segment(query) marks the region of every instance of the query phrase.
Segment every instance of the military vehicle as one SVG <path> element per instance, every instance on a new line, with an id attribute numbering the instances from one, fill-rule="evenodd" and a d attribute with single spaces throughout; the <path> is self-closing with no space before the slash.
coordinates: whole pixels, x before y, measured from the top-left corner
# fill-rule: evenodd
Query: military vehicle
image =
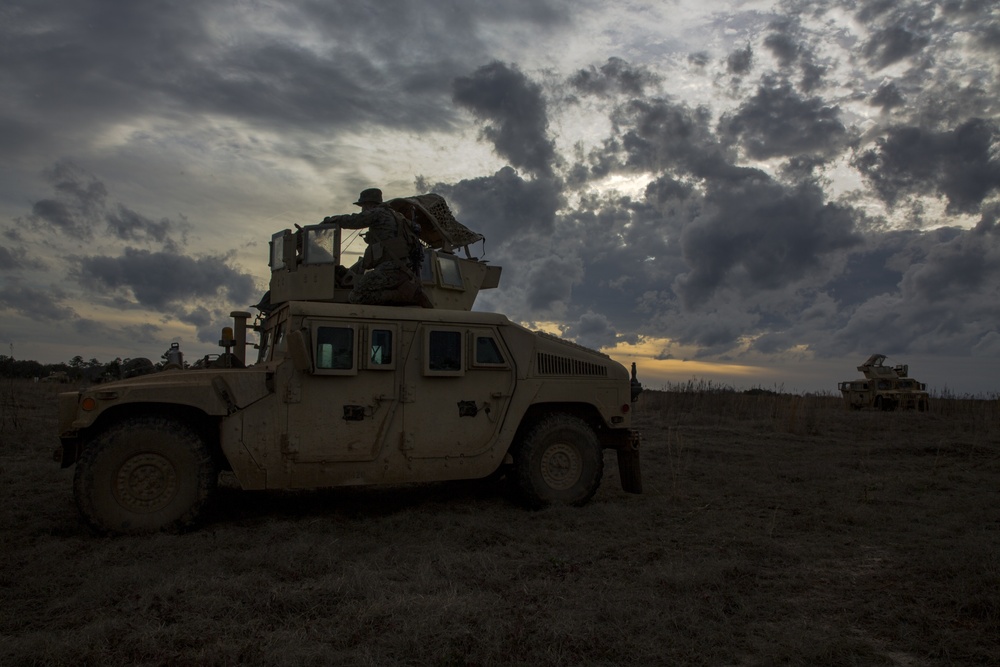
<path id="1" fill-rule="evenodd" d="M 885 366 L 886 355 L 873 354 L 861 365 L 856 368 L 864 374 L 864 378 L 839 383 L 838 387 L 841 392 L 847 409 L 872 409 L 886 411 L 891 411 L 896 409 L 926 411 L 929 407 L 929 396 L 925 385 L 908 376 L 908 365 Z"/>
<path id="2" fill-rule="evenodd" d="M 221 471 L 230 471 L 243 490 L 305 489 L 354 485 L 386 485 L 506 476 L 526 505 L 536 508 L 552 504 L 582 505 L 592 498 L 603 478 L 605 448 L 616 451 L 623 490 L 640 494 L 639 435 L 631 426 L 632 406 L 642 388 L 633 365 L 630 373 L 607 355 L 542 332 L 531 331 L 500 314 L 471 311 L 479 290 L 498 287 L 501 270 L 469 251 L 483 238 L 457 222 L 442 197 L 423 195 L 386 202 L 417 227 L 423 255 L 419 282 L 432 307 L 354 304 L 348 300 L 357 270 L 342 266 L 342 229 L 326 223 L 274 233 L 270 246 L 271 286 L 252 325 L 249 311 L 233 311 L 233 326 L 223 328 L 220 354 L 190 365 L 59 395 L 59 458 L 64 468 L 75 464 L 74 495 L 83 518 L 101 532 L 139 533 L 190 526 L 211 497 Z M 259 336 L 256 359 L 249 363 L 246 354 L 250 332 Z"/>
<path id="3" fill-rule="evenodd" d="M 42 382 L 51 382 L 63 384 L 67 384 L 71 382 L 71 379 L 66 371 L 52 371 L 49 375 L 41 379 Z"/>

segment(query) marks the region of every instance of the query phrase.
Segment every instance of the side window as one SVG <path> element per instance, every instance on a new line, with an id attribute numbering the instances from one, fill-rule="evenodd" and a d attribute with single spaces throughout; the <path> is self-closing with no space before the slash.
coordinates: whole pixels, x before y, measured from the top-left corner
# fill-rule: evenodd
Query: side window
<path id="1" fill-rule="evenodd" d="M 286 348 L 285 334 L 286 324 L 287 323 L 283 322 L 276 327 L 273 350 L 275 352 L 284 352 Z"/>
<path id="2" fill-rule="evenodd" d="M 355 333 L 353 328 L 345 327 L 319 326 L 316 330 L 315 338 L 316 342 L 316 370 L 350 371 L 354 369 L 354 345 Z"/>
<path id="3" fill-rule="evenodd" d="M 394 365 L 393 350 L 393 338 L 391 330 L 383 329 L 372 329 L 370 335 L 369 368 L 392 368 Z"/>
<path id="4" fill-rule="evenodd" d="M 437 257 L 438 269 L 442 286 L 461 289 L 463 285 L 460 268 L 457 259 L 454 257 L 440 255 Z"/>
<path id="5" fill-rule="evenodd" d="M 257 360 L 258 364 L 269 360 L 271 331 L 262 331 L 260 335 L 258 346 L 259 351 Z"/>
<path id="6" fill-rule="evenodd" d="M 453 330 L 430 330 L 427 335 L 425 372 L 434 375 L 459 375 L 463 374 L 462 358 L 462 332 Z"/>
<path id="7" fill-rule="evenodd" d="M 493 366 L 505 364 L 505 360 L 495 339 L 491 336 L 476 335 L 475 338 L 475 354 L 474 361 L 476 365 Z"/>

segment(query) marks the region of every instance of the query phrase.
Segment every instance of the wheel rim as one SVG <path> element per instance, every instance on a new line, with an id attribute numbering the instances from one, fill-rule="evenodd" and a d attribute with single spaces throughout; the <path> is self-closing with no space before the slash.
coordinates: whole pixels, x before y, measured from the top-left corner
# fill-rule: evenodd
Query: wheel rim
<path id="1" fill-rule="evenodd" d="M 573 487 L 581 477 L 583 465 L 582 458 L 576 448 L 566 443 L 556 443 L 546 449 L 541 459 L 541 475 L 546 484 L 553 489 L 561 491 L 567 490 Z"/>
<path id="2" fill-rule="evenodd" d="M 115 477 L 115 496 L 122 506 L 134 512 L 155 512 L 167 506 L 173 499 L 177 493 L 179 478 L 176 470 L 168 459 L 156 453 L 144 453 L 129 458 L 121 467 Z"/>

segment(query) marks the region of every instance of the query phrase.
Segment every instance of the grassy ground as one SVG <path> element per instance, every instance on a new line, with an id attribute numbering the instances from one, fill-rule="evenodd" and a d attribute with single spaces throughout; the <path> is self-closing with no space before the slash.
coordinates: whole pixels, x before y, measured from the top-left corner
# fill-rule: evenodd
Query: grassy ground
<path id="1" fill-rule="evenodd" d="M 638 424 L 644 433 L 644 495 L 623 494 L 611 453 L 601 490 L 589 506 L 529 512 L 515 506 L 497 483 L 467 482 L 414 487 L 285 493 L 245 493 L 226 483 L 204 526 L 193 533 L 136 538 L 96 538 L 79 523 L 71 497 L 72 473 L 54 463 L 56 386 L 0 382 L 0 526 L 0 664 L 277 665 L 565 665 L 670 664 L 713 665 L 994 665 L 1000 652 L 1000 415 L 995 401 L 937 400 L 928 414 L 847 412 L 835 398 L 700 392 L 648 392 L 640 399 Z"/>

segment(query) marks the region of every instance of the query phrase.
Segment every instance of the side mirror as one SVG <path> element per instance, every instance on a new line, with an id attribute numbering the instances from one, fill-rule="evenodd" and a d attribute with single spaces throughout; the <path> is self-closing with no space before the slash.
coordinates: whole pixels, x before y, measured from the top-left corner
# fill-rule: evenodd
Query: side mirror
<path id="1" fill-rule="evenodd" d="M 288 350 L 292 359 L 295 369 L 304 373 L 312 374 L 312 361 L 310 353 L 309 334 L 308 329 L 300 329 L 289 333 L 287 340 Z"/>

